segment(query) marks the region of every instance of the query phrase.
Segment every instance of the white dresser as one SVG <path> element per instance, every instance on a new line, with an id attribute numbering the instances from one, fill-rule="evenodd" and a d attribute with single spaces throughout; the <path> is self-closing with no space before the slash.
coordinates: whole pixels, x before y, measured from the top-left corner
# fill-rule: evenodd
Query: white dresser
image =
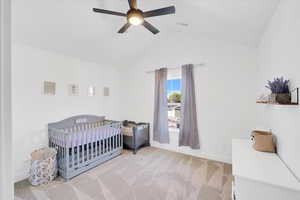
<path id="1" fill-rule="evenodd" d="M 232 160 L 234 181 L 233 184 L 233 194 L 236 200 L 300 200 L 300 183 L 279 158 L 277 154 L 258 152 L 253 149 L 250 140 L 242 139 L 234 139 L 232 142 Z"/>

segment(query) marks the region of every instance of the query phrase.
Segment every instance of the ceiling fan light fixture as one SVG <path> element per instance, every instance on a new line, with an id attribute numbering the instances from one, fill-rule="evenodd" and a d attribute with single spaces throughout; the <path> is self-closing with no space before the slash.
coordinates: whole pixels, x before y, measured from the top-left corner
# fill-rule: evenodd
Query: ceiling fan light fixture
<path id="1" fill-rule="evenodd" d="M 139 17 L 134 16 L 129 18 L 129 22 L 132 26 L 133 25 L 137 26 L 142 24 L 144 20 L 143 19 Z"/>
<path id="2" fill-rule="evenodd" d="M 140 25 L 144 23 L 144 20 L 142 12 L 138 10 L 131 10 L 128 14 L 128 22 L 132 25 L 136 26 Z"/>

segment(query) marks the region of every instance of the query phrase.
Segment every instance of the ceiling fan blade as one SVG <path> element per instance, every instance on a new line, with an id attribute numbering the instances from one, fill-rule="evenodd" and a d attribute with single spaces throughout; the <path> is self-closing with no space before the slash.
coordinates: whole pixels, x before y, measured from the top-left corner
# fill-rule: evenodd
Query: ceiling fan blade
<path id="1" fill-rule="evenodd" d="M 160 32 L 160 31 L 148 22 L 146 21 L 144 21 L 143 26 L 153 33 L 154 34 L 156 34 Z"/>
<path id="2" fill-rule="evenodd" d="M 137 8 L 137 0 L 128 0 L 128 1 L 130 8 L 138 9 Z"/>
<path id="3" fill-rule="evenodd" d="M 175 6 L 169 6 L 171 7 L 167 7 L 154 10 L 144 12 L 143 14 L 144 18 L 151 17 L 166 15 L 171 14 L 175 14 Z"/>
<path id="4" fill-rule="evenodd" d="M 119 33 L 123 33 L 132 25 L 128 23 L 127 23 L 117 32 Z"/>
<path id="5" fill-rule="evenodd" d="M 93 11 L 96 12 L 106 14 L 120 16 L 128 16 L 124 13 L 118 12 L 106 10 L 103 9 L 93 8 Z"/>

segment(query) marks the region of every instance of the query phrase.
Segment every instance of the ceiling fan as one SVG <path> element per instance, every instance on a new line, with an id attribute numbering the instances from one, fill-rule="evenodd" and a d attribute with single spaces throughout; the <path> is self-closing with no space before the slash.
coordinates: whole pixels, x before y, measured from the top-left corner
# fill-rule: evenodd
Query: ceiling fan
<path id="1" fill-rule="evenodd" d="M 144 19 L 146 18 L 165 15 L 171 14 L 175 14 L 175 6 L 172 6 L 158 9 L 144 12 L 141 10 L 137 8 L 137 0 L 128 0 L 129 6 L 130 8 L 126 14 L 124 13 L 106 10 L 97 8 L 93 8 L 93 11 L 96 12 L 106 14 L 114 15 L 118 16 L 127 17 L 127 23 L 117 32 L 119 33 L 123 33 L 132 25 L 136 26 L 139 25 L 143 25 L 143 26 L 154 34 L 160 33 L 158 32 L 160 31 Z"/>

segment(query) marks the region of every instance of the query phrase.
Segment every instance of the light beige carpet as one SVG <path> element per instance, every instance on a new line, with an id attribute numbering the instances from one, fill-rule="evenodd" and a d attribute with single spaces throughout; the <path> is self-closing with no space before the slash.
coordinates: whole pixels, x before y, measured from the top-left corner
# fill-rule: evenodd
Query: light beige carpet
<path id="1" fill-rule="evenodd" d="M 32 187 L 26 180 L 15 184 L 15 200 L 114 200 L 231 200 L 231 184 L 232 178 L 231 165 L 190 156 L 151 147 L 141 149 L 135 156 L 130 151 L 125 151 L 122 155 L 107 162 L 67 182 L 59 178 L 52 183 L 46 186 Z"/>

